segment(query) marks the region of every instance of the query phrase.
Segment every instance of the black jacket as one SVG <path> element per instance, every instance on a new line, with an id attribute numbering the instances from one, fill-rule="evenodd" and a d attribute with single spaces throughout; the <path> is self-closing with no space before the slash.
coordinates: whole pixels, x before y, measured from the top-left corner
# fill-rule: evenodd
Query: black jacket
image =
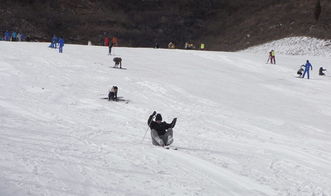
<path id="1" fill-rule="evenodd" d="M 150 128 L 156 130 L 159 136 L 160 136 L 165 134 L 167 129 L 172 128 L 175 126 L 176 122 L 176 118 L 174 118 L 172 122 L 169 124 L 165 122 L 158 123 L 154 121 L 152 121 L 153 117 L 153 115 L 151 115 L 148 120 L 148 122 L 147 122 Z"/>
<path id="2" fill-rule="evenodd" d="M 322 68 L 324 67 L 320 67 L 319 71 L 319 75 L 324 75 L 324 73 L 323 72 L 327 70 Z"/>

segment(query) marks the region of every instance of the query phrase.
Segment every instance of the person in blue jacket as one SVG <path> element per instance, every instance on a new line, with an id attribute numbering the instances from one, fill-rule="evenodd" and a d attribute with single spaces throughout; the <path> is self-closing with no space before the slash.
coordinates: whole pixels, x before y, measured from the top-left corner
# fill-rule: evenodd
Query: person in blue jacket
<path id="1" fill-rule="evenodd" d="M 58 41 L 56 36 L 54 34 L 51 40 L 51 43 L 49 47 L 52 48 L 56 48 L 57 43 Z"/>
<path id="2" fill-rule="evenodd" d="M 5 39 L 6 41 L 10 41 L 11 33 L 8 31 L 6 31 L 5 34 Z"/>
<path id="3" fill-rule="evenodd" d="M 310 78 L 309 75 L 309 70 L 312 70 L 312 66 L 309 61 L 310 60 L 307 60 L 305 66 L 305 68 L 302 78 L 304 78 L 306 73 L 307 73 L 307 78 L 309 79 Z"/>
<path id="4" fill-rule="evenodd" d="M 17 37 L 17 33 L 15 32 L 16 31 L 12 32 L 12 41 L 16 41 Z"/>
<path id="5" fill-rule="evenodd" d="M 64 44 L 64 40 L 62 37 L 58 39 L 60 40 L 58 41 L 59 45 L 59 53 L 62 53 L 63 51 Z"/>

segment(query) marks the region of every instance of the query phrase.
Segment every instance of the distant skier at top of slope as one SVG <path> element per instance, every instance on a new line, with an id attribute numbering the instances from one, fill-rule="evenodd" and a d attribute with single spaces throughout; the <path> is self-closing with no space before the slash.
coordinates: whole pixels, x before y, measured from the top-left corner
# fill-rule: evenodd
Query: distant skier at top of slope
<path id="1" fill-rule="evenodd" d="M 177 119 L 178 118 L 174 118 L 172 122 L 170 124 L 165 122 L 164 120 L 162 123 L 162 118 L 161 114 L 156 114 L 155 110 L 150 116 L 147 123 L 151 130 L 151 134 L 152 142 L 153 145 L 162 146 L 167 146 L 173 143 L 173 129 L 175 126 Z M 153 117 L 156 115 L 155 120 L 154 122 Z"/>
<path id="2" fill-rule="evenodd" d="M 309 61 L 310 60 L 307 60 L 305 65 L 305 69 L 303 74 L 302 77 L 303 78 L 304 78 L 306 73 L 307 73 L 307 78 L 310 79 L 309 71 L 312 70 L 312 66 Z"/>
<path id="3" fill-rule="evenodd" d="M 51 44 L 48 46 L 51 48 L 55 48 L 58 46 L 56 46 L 58 41 L 58 37 L 57 39 L 56 35 L 53 35 L 52 39 L 51 40 Z"/>
<path id="4" fill-rule="evenodd" d="M 64 40 L 61 36 L 58 41 L 59 45 L 59 53 L 62 53 L 63 51 L 64 44 Z"/>
<path id="5" fill-rule="evenodd" d="M 276 51 L 272 50 L 269 52 L 269 56 L 267 62 L 268 64 L 269 60 L 271 64 L 276 64 L 275 56 L 275 52 Z"/>

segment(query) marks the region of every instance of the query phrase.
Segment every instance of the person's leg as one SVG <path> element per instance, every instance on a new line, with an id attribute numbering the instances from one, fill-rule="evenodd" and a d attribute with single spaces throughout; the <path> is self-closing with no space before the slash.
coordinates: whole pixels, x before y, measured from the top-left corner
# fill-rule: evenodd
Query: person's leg
<path id="1" fill-rule="evenodd" d="M 162 138 L 166 146 L 167 145 L 171 145 L 173 142 L 173 132 L 172 128 L 170 128 L 166 131 L 168 132 L 162 137 L 164 138 Z"/>
<path id="2" fill-rule="evenodd" d="M 151 129 L 151 133 L 152 143 L 154 145 L 160 146 L 164 146 L 164 142 L 163 141 L 159 136 L 155 130 Z"/>
<path id="3" fill-rule="evenodd" d="M 115 94 L 113 94 L 115 93 L 110 91 L 108 95 L 108 99 L 109 101 L 112 100 L 114 101 Z"/>
<path id="4" fill-rule="evenodd" d="M 302 76 L 302 78 L 304 78 L 306 73 L 307 73 L 307 70 L 304 70 L 304 72 Z"/>
<path id="5" fill-rule="evenodd" d="M 310 79 L 309 71 L 308 69 L 307 74 L 308 79 Z"/>

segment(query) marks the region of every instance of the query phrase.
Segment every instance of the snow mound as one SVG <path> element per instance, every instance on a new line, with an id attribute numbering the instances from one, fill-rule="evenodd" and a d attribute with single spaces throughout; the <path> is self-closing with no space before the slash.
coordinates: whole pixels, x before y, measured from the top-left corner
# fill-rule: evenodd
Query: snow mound
<path id="1" fill-rule="evenodd" d="M 282 39 L 278 40 L 245 49 L 244 52 L 255 53 L 267 53 L 272 49 L 276 51 L 276 54 L 291 55 L 301 55 L 324 56 L 331 56 L 331 41 L 329 40 L 325 40 L 309 37 L 289 37 Z"/>

